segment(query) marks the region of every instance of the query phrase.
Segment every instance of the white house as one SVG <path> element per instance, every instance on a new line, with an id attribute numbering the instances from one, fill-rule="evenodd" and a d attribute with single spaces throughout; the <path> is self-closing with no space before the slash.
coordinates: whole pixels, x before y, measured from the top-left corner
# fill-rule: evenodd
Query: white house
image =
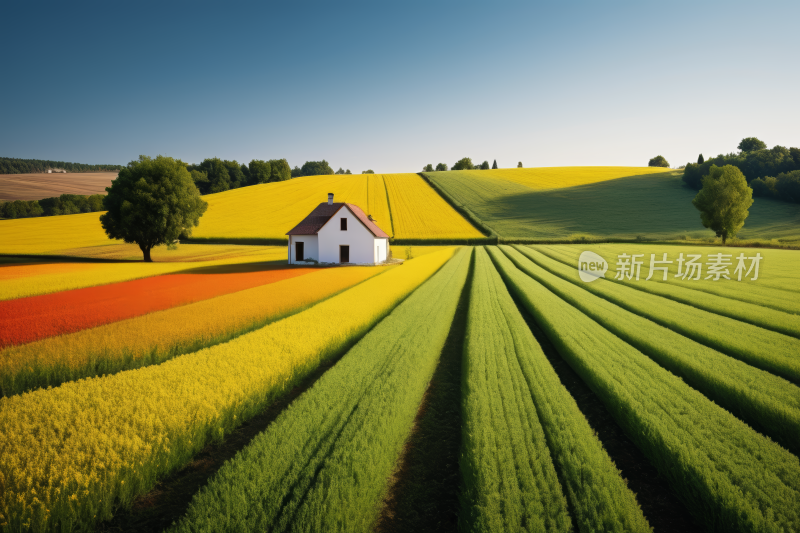
<path id="1" fill-rule="evenodd" d="M 333 202 L 334 194 L 328 193 L 328 202 L 319 204 L 311 213 L 289 232 L 288 258 L 289 264 L 302 263 L 306 260 L 315 260 L 322 263 L 376 264 L 387 260 L 389 248 L 389 236 L 379 228 L 374 220 L 354 204 Z"/>

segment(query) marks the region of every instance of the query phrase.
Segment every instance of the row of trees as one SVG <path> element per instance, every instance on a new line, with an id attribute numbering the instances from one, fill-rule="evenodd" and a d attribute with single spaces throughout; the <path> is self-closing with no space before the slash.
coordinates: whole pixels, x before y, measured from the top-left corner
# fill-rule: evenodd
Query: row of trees
<path id="1" fill-rule="evenodd" d="M 196 165 L 187 165 L 187 169 L 201 194 L 215 193 L 250 185 L 287 180 L 292 178 L 290 166 L 285 159 L 278 159 L 266 161 L 252 159 L 249 165 L 239 164 L 236 160 L 230 161 L 217 158 L 209 158 Z"/>
<path id="2" fill-rule="evenodd" d="M 770 197 L 786 201 L 800 202 L 800 148 L 788 148 L 778 145 L 768 150 L 766 143 L 754 137 L 749 137 L 742 140 L 738 146 L 739 153 L 722 154 L 707 160 L 700 154 L 697 163 L 688 163 L 684 170 L 683 180 L 686 185 L 695 189 L 701 189 L 703 177 L 708 175 L 712 166 L 722 167 L 728 164 L 739 169 L 752 189 L 755 196 Z"/>
<path id="3" fill-rule="evenodd" d="M 452 167 L 452 170 L 485 170 L 490 169 L 488 161 L 484 161 L 483 163 L 477 165 L 473 164 L 471 158 L 465 157 L 456 162 Z M 438 163 L 434 169 L 433 164 L 428 164 L 423 167 L 423 172 L 444 171 L 449 171 L 447 164 L 443 163 Z M 496 169 L 498 168 L 496 160 L 494 160 L 491 169 Z M 517 168 L 523 168 L 522 162 L 518 162 Z"/>
<path id="4" fill-rule="evenodd" d="M 43 216 L 52 216 L 103 211 L 103 194 L 97 194 L 89 196 L 66 194 L 60 195 L 62 196 L 29 201 L 17 200 L 0 204 L 0 218 L 23 218 Z"/>
<path id="5" fill-rule="evenodd" d="M 120 165 L 92 165 L 68 162 L 30 159 L 23 159 L 0 157 L 0 174 L 44 173 L 49 169 L 61 169 L 71 172 L 113 171 L 118 171 L 123 167 Z"/>

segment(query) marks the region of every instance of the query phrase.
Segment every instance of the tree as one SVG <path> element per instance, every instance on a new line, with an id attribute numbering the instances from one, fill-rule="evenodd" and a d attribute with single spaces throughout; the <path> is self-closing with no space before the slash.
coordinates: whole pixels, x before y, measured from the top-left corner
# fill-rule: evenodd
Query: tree
<path id="1" fill-rule="evenodd" d="M 704 161 L 705 161 L 703 156 L 701 152 L 698 157 L 697 164 L 700 165 L 704 163 Z"/>
<path id="2" fill-rule="evenodd" d="M 290 180 L 293 176 L 292 170 L 286 159 L 274 159 L 268 161 L 271 168 L 271 176 L 270 181 L 272 182 Z"/>
<path id="3" fill-rule="evenodd" d="M 755 137 L 749 137 L 743 139 L 739 144 L 737 148 L 743 153 L 745 153 L 767 149 L 767 144 Z"/>
<path id="4" fill-rule="evenodd" d="M 432 172 L 434 169 L 432 164 L 427 164 L 427 165 L 423 167 L 423 172 Z"/>
<path id="5" fill-rule="evenodd" d="M 490 167 L 488 161 L 484 161 L 480 166 L 479 168 L 482 170 L 488 170 Z"/>
<path id="6" fill-rule="evenodd" d="M 518 163 L 517 168 L 523 168 L 523 165 L 521 161 L 519 162 Z"/>
<path id="7" fill-rule="evenodd" d="M 493 162 L 492 169 L 498 169 L 498 167 L 495 159 Z"/>
<path id="8" fill-rule="evenodd" d="M 345 170 L 340 167 L 341 168 L 334 173 L 337 175 L 341 175 L 345 174 Z"/>
<path id="9" fill-rule="evenodd" d="M 465 157 L 456 162 L 452 167 L 452 170 L 467 170 L 475 168 L 472 163 L 471 158 Z"/>
<path id="10" fill-rule="evenodd" d="M 648 166 L 653 167 L 664 167 L 669 168 L 670 165 L 664 157 L 659 155 L 649 160 Z"/>
<path id="11" fill-rule="evenodd" d="M 320 161 L 307 161 L 301 168 L 301 176 L 329 175 L 333 175 L 334 173 L 333 169 L 330 166 L 327 161 L 324 160 Z"/>
<path id="12" fill-rule="evenodd" d="M 347 169 L 345 172 L 346 175 L 350 175 L 353 173 L 349 170 L 351 169 Z"/>
<path id="13" fill-rule="evenodd" d="M 743 226 L 749 213 L 748 209 L 753 203 L 753 190 L 749 187 L 743 174 L 737 167 L 730 165 L 719 167 L 712 165 L 709 174 L 702 179 L 702 188 L 693 201 L 693 205 L 700 211 L 702 223 L 707 228 L 712 229 L 724 244 L 729 237 L 734 237 Z"/>
<path id="14" fill-rule="evenodd" d="M 438 163 L 435 169 L 437 171 L 448 171 L 448 167 L 447 164 L 443 163 Z"/>
<path id="15" fill-rule="evenodd" d="M 362 171 L 362 174 L 374 174 L 374 171 L 370 169 L 364 171 Z"/>
<path id="16" fill-rule="evenodd" d="M 295 166 L 291 171 L 291 177 L 294 178 L 303 176 L 302 171 L 299 167 Z"/>
<path id="17" fill-rule="evenodd" d="M 246 185 L 246 179 L 244 173 L 242 172 L 242 168 L 236 160 L 230 161 L 224 159 L 223 163 L 227 168 L 230 179 L 230 188 L 237 188 Z"/>
<path id="18" fill-rule="evenodd" d="M 202 194 L 222 192 L 231 189 L 231 178 L 229 174 L 228 169 L 223 161 L 218 158 L 210 158 L 203 161 L 198 167 L 199 170 L 206 173 L 208 184 L 204 187 L 199 187 Z"/>
<path id="19" fill-rule="evenodd" d="M 270 181 L 272 176 L 272 168 L 270 163 L 266 161 L 253 159 L 249 164 L 249 178 L 248 183 L 252 185 L 266 183 Z"/>
<path id="20" fill-rule="evenodd" d="M 184 163 L 169 157 L 159 156 L 154 159 L 141 155 L 138 161 L 133 161 L 120 171 L 118 176 L 107 189 L 103 203 L 107 212 L 99 217 L 101 224 L 110 239 L 121 239 L 125 242 L 138 244 L 143 254 L 145 262 L 152 262 L 150 250 L 155 246 L 175 242 L 181 234 L 190 235 L 193 227 L 198 225 L 200 218 L 209 205 L 202 199 Z"/>
<path id="21" fill-rule="evenodd" d="M 778 175 L 775 184 L 777 197 L 785 201 L 795 202 L 800 203 L 800 169 L 792 172 L 784 173 Z"/>

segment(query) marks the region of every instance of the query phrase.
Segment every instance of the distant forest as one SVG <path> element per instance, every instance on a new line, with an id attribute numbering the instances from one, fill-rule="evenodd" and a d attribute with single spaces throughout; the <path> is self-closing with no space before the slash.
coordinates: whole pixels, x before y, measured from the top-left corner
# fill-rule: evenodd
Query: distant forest
<path id="1" fill-rule="evenodd" d="M 43 173 L 50 169 L 62 169 L 68 172 L 119 171 L 123 165 L 93 165 L 77 163 L 57 161 L 30 159 L 24 159 L 0 157 L 0 174 L 12 174 Z"/>

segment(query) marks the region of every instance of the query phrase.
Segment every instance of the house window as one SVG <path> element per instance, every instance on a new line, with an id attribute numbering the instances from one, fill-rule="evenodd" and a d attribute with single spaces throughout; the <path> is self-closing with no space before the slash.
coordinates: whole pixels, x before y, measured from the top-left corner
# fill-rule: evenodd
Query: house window
<path id="1" fill-rule="evenodd" d="M 347 218 L 341 218 L 340 221 L 340 230 L 343 231 L 347 231 Z"/>

